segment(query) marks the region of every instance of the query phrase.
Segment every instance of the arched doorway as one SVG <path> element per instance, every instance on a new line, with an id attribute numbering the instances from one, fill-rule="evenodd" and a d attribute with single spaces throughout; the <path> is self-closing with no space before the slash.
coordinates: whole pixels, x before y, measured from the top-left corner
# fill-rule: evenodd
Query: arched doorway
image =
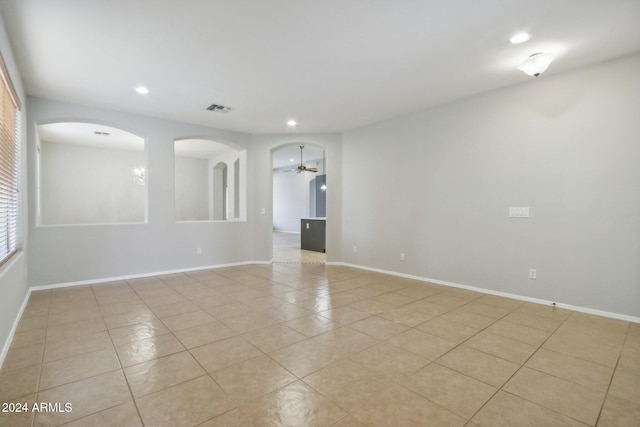
<path id="1" fill-rule="evenodd" d="M 326 259 L 325 253 L 326 243 L 326 200 L 327 182 L 325 149 L 319 146 L 297 142 L 277 147 L 272 150 L 273 182 L 273 262 L 311 263 L 324 263 Z"/>

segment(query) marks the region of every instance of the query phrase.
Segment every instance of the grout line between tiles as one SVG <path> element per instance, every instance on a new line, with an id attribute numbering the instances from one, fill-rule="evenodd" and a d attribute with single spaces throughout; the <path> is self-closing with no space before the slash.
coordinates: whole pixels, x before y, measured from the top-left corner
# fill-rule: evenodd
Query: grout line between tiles
<path id="1" fill-rule="evenodd" d="M 611 386 L 617 372 L 619 362 L 630 331 L 631 324 L 629 323 L 625 334 L 625 338 L 621 346 L 620 352 L 617 357 L 615 365 L 609 382 L 601 405 L 597 416 L 595 425 L 598 425 L 601 416 L 604 409 L 604 406 L 607 400 Z"/>
<path id="2" fill-rule="evenodd" d="M 51 307 L 52 290 L 49 290 L 47 309 L 47 320 L 45 326 L 45 338 L 43 346 L 42 353 L 40 368 L 40 373 L 38 377 L 37 387 L 35 395 L 35 402 L 39 402 L 40 392 L 41 392 L 40 387 L 42 379 L 44 368 L 44 358 L 47 346 L 48 338 L 49 318 Z M 33 412 L 31 419 L 31 423 L 32 427 L 35 426 L 35 421 L 37 414 Z"/>
<path id="3" fill-rule="evenodd" d="M 124 371 L 124 368 L 115 344 L 112 337 L 105 318 L 104 317 L 104 313 L 100 310 L 103 322 L 105 323 L 106 330 L 108 335 L 111 342 L 112 348 L 116 355 L 116 357 L 120 366 L 120 371 L 127 385 L 130 394 L 131 400 L 142 425 L 145 426 L 135 398 L 128 379 Z M 97 300 L 93 286 L 91 288 Z M 131 289 L 131 287 L 127 282 L 127 286 Z"/>
<path id="4" fill-rule="evenodd" d="M 536 402 L 534 402 L 521 396 L 516 395 L 507 391 L 508 390 L 503 390 L 504 387 L 528 362 L 544 345 L 558 330 L 567 320 L 570 316 L 566 316 L 561 323 L 559 323 L 543 342 L 538 345 L 535 350 L 529 356 L 511 376 L 505 381 L 503 383 L 490 398 L 486 400 L 484 404 L 469 418 L 469 421 L 473 419 L 487 404 L 490 401 L 501 391 L 511 394 L 536 405 L 546 409 L 552 411 L 580 422 L 583 422 L 568 415 L 542 405 Z"/>

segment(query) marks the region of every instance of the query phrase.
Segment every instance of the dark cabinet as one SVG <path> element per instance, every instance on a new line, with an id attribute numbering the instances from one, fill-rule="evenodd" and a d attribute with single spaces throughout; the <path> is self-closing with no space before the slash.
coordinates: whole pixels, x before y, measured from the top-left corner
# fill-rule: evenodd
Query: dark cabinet
<path id="1" fill-rule="evenodd" d="M 325 245 L 326 223 L 326 219 L 301 219 L 301 249 L 321 252 L 325 252 Z"/>

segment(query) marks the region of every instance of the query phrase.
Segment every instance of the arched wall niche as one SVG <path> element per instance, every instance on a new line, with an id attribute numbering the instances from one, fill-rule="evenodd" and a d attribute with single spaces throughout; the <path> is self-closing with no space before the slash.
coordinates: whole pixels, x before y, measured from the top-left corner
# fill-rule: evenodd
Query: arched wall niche
<path id="1" fill-rule="evenodd" d="M 147 221 L 145 147 L 145 137 L 116 124 L 79 119 L 59 119 L 36 123 L 36 226 L 59 225 L 142 223 Z"/>
<path id="2" fill-rule="evenodd" d="M 228 143 L 206 138 L 189 137 L 174 140 L 175 206 L 175 218 L 177 222 L 194 221 L 213 221 L 246 220 L 246 150 L 241 150 Z"/>

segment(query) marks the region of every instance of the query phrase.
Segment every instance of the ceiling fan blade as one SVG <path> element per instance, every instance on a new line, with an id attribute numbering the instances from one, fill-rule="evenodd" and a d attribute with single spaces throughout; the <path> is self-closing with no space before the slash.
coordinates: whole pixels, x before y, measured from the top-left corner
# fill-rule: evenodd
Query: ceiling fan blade
<path id="1" fill-rule="evenodd" d="M 309 172 L 317 173 L 318 172 L 317 168 L 305 168 L 306 171 Z"/>

